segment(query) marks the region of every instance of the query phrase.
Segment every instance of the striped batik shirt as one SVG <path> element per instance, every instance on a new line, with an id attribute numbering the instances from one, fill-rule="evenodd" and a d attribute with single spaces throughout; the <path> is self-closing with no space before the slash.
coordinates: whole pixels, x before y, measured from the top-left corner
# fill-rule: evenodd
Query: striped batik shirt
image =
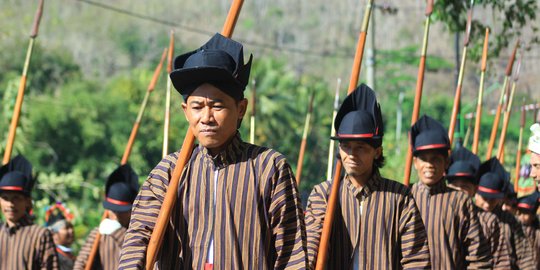
<path id="1" fill-rule="evenodd" d="M 58 260 L 51 232 L 44 228 L 33 224 L 31 218 L 26 216 L 17 222 L 14 226 L 10 227 L 6 223 L 0 225 L 0 269 L 4 270 L 13 269 L 58 269 Z"/>
<path id="2" fill-rule="evenodd" d="M 433 269 L 491 269 L 492 265 L 492 260 L 490 246 L 487 242 L 481 228 L 477 214 L 473 207 L 472 202 L 466 194 L 447 187 L 444 178 L 435 185 L 428 186 L 420 182 L 413 185 L 412 189 L 412 193 L 419 209 L 428 235 L 429 246 L 431 262 Z"/>
<path id="3" fill-rule="evenodd" d="M 356 188 L 347 177 L 340 183 L 339 202 L 336 209 L 329 245 L 329 256 L 326 269 L 352 269 L 355 265 L 359 269 L 430 269 L 430 262 L 428 246 L 425 229 L 419 212 L 416 206 L 409 189 L 401 184 L 381 177 L 377 171 L 363 188 Z M 308 251 L 310 268 L 314 269 L 328 200 L 332 184 L 327 181 L 315 186 L 309 198 L 306 213 L 306 229 L 308 237 Z"/>
<path id="4" fill-rule="evenodd" d="M 523 230 L 522 226 L 512 214 L 502 210 L 500 206 L 492 212 L 499 218 L 501 226 L 509 252 L 511 260 L 511 269 L 535 269 L 534 254 L 531 246 Z"/>
<path id="5" fill-rule="evenodd" d="M 540 223 L 538 219 L 534 219 L 536 220 L 530 225 L 523 225 L 523 229 L 534 251 L 535 260 L 536 264 L 536 269 L 540 269 Z"/>
<path id="6" fill-rule="evenodd" d="M 482 230 L 487 241 L 491 247 L 491 251 L 493 262 L 493 269 L 510 269 L 510 258 L 509 251 L 504 238 L 504 235 L 501 230 L 498 217 L 493 213 L 484 211 L 480 208 L 476 206 L 473 206 L 478 215 L 478 216 Z"/>
<path id="7" fill-rule="evenodd" d="M 122 227 L 109 234 L 101 234 L 99 242 L 99 251 L 96 255 L 92 265 L 92 269 L 114 270 L 118 269 L 119 256 L 126 230 L 127 229 Z M 81 270 L 85 269 L 94 242 L 98 232 L 98 228 L 94 228 L 90 233 L 87 238 L 78 255 L 73 270 Z"/>
<path id="8" fill-rule="evenodd" d="M 305 269 L 307 262 L 305 227 L 301 204 L 294 176 L 284 156 L 274 150 L 244 143 L 237 134 L 221 153 L 212 157 L 206 148 L 199 146 L 195 148 L 190 161 L 183 172 L 177 192 L 178 197 L 162 244 L 156 265 L 161 269 L 203 269 L 212 252 L 214 269 Z M 153 229 L 177 160 L 178 152 L 164 158 L 149 175 L 135 201 L 129 228 L 123 246 L 119 269 L 142 269 L 145 264 L 147 244 Z M 209 250 L 213 241 L 213 250 Z"/>

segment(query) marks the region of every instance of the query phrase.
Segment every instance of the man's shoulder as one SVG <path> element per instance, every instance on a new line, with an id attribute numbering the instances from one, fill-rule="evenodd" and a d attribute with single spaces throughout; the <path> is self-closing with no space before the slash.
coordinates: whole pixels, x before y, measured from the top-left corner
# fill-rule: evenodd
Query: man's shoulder
<path id="1" fill-rule="evenodd" d="M 382 177 L 379 180 L 379 184 L 381 191 L 386 191 L 395 192 L 404 195 L 410 195 L 412 189 L 408 187 L 401 183 L 394 180 Z"/>
<path id="2" fill-rule="evenodd" d="M 272 148 L 247 143 L 243 143 L 245 147 L 244 146 L 244 151 L 248 158 L 253 160 L 260 161 L 262 165 L 268 165 L 273 164 L 275 165 L 288 163 L 286 158 L 283 154 Z"/>

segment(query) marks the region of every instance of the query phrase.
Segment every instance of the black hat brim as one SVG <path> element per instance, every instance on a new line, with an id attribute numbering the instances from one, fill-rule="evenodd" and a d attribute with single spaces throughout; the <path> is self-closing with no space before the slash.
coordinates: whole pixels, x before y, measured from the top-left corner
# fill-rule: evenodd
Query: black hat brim
<path id="1" fill-rule="evenodd" d="M 216 83 L 220 85 L 225 85 L 229 89 L 219 89 L 229 94 L 243 91 L 243 86 L 232 76 L 230 72 L 222 68 L 216 67 L 195 67 L 185 69 L 172 71 L 170 74 L 171 81 L 175 88 L 184 96 L 189 95 L 199 86 L 204 83 Z"/>
<path id="2" fill-rule="evenodd" d="M 103 201 L 103 207 L 108 210 L 110 210 L 114 212 L 127 212 L 131 210 L 132 208 L 132 204 L 122 205 L 114 204 L 110 202 L 106 201 Z"/>

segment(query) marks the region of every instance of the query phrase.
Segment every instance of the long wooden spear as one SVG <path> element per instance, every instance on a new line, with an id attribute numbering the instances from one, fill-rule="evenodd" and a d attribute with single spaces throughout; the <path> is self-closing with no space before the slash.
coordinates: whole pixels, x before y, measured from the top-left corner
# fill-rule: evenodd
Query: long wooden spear
<path id="1" fill-rule="evenodd" d="M 251 103 L 250 122 L 250 143 L 253 144 L 255 143 L 255 127 L 256 107 L 256 80 L 252 80 L 252 92 Z"/>
<path id="2" fill-rule="evenodd" d="M 329 243 L 333 222 L 339 198 L 339 193 L 341 178 L 341 173 L 342 165 L 341 160 L 338 159 L 336 166 L 330 195 L 328 200 L 327 209 L 325 216 L 318 250 L 318 254 L 316 264 L 316 270 L 323 270 L 325 267 L 328 255 Z M 352 69 L 348 91 L 349 95 L 357 86 L 358 82 L 358 77 L 360 73 L 366 38 L 371 13 L 373 5 L 373 0 L 368 0 L 359 37 Z"/>
<path id="3" fill-rule="evenodd" d="M 467 147 L 470 135 L 472 124 L 472 120 L 473 114 L 471 113 L 466 115 L 463 117 L 466 121 L 467 119 L 467 127 L 465 136 L 463 140 L 463 147 Z"/>
<path id="4" fill-rule="evenodd" d="M 521 53 L 519 58 L 517 62 L 517 68 L 514 75 L 511 92 L 508 100 L 505 113 L 498 147 L 497 157 L 502 164 L 504 162 L 502 158 L 504 150 L 504 146 L 506 135 L 506 133 L 508 126 L 511 113 L 512 103 L 515 92 L 518 79 L 521 67 L 522 57 L 523 59 L 523 53 Z"/>
<path id="5" fill-rule="evenodd" d="M 165 110 L 164 123 L 164 133 L 163 140 L 162 157 L 165 157 L 168 153 L 168 142 L 170 122 L 170 113 L 171 93 L 172 83 L 169 77 L 167 75 L 166 98 Z M 174 32 L 175 31 L 171 30 L 170 35 L 170 40 L 167 59 L 167 69 L 166 67 L 167 74 L 170 74 L 172 71 L 172 66 L 174 50 Z"/>
<path id="6" fill-rule="evenodd" d="M 146 94 L 142 103 L 136 120 L 133 127 L 127 144 L 121 161 L 121 165 L 126 165 L 134 142 L 137 135 L 138 129 L 143 115 L 145 110 L 149 95 L 154 89 L 165 58 L 167 51 L 166 47 L 163 52 L 159 63 L 154 72 L 153 77 L 147 89 Z M 89 270 L 92 269 L 92 266 L 98 251 L 101 235 L 98 231 L 95 238 L 85 266 L 85 270 Z M 102 220 L 108 218 L 108 212 L 109 211 L 105 210 L 102 217 Z"/>
<path id="7" fill-rule="evenodd" d="M 299 187 L 300 185 L 303 163 L 304 156 L 307 143 L 307 136 L 309 131 L 310 125 L 310 121 L 313 109 L 314 96 L 314 92 L 312 92 L 310 96 L 308 107 L 308 110 L 306 115 L 305 122 L 300 150 L 298 159 L 297 164 L 296 178 L 297 186 Z"/>
<path id="8" fill-rule="evenodd" d="M 430 24 L 431 20 L 431 16 L 433 9 L 434 0 L 428 0 L 427 2 L 425 14 L 425 23 L 423 41 L 419 67 L 418 70 L 417 82 L 416 86 L 414 104 L 411 121 L 411 126 L 418 120 L 421 104 L 421 100 L 423 88 L 425 68 L 427 50 L 429 33 Z M 408 147 L 405 166 L 404 173 L 403 181 L 404 185 L 408 186 L 410 181 L 411 169 L 413 156 L 412 153 L 412 149 L 410 143 L 407 143 Z"/>
<path id="9" fill-rule="evenodd" d="M 515 44 L 513 51 L 509 59 L 506 70 L 503 85 L 501 89 L 501 93 L 498 105 L 496 110 L 495 117 L 493 123 L 487 150 L 486 153 L 486 160 L 491 159 L 492 152 L 495 142 L 499 123 L 500 119 L 500 115 L 503 107 L 503 103 L 505 99 L 505 94 L 507 91 L 508 83 L 512 74 L 513 66 L 517 50 L 519 46 L 519 38 Z"/>
<path id="10" fill-rule="evenodd" d="M 10 125 L 7 141 L 2 163 L 4 165 L 10 161 L 13 147 L 16 135 L 16 132 L 23 103 L 28 71 L 29 65 L 33 50 L 35 40 L 38 34 L 39 27 L 42 15 L 44 3 L 44 0 L 40 0 L 35 15 L 31 32 L 25 60 L 21 77 L 16 100 Z"/>
<path id="11" fill-rule="evenodd" d="M 148 87 L 144 97 L 143 101 L 139 110 L 138 115 L 132 129 L 129 139 L 122 158 L 121 164 L 126 164 L 130 155 L 132 148 L 134 142 L 137 135 L 141 120 L 143 115 L 146 108 L 150 93 L 154 90 L 156 84 L 160 74 L 162 67 L 164 61 L 167 53 L 167 48 L 165 48 L 163 52 L 159 63 L 155 70 L 153 77 Z"/>
<path id="12" fill-rule="evenodd" d="M 341 86 L 341 78 L 338 78 L 337 81 L 337 87 L 336 85 L 334 104 L 333 111 L 331 128 L 330 137 L 336 136 L 335 135 L 335 130 L 334 126 L 335 122 L 335 118 L 339 109 L 339 90 Z M 327 170 L 327 180 L 330 180 L 332 177 L 333 166 L 334 156 L 335 141 L 334 140 L 330 140 L 329 147 L 328 163 Z"/>
<path id="13" fill-rule="evenodd" d="M 525 124 L 526 114 L 525 105 L 521 106 L 520 128 L 519 133 L 518 146 L 516 154 L 515 176 L 514 189 L 517 194 L 519 187 L 520 170 L 521 164 L 522 148 L 522 144 L 523 132 Z"/>
<path id="14" fill-rule="evenodd" d="M 483 46 L 483 50 L 481 64 L 481 73 L 479 89 L 478 96 L 476 112 L 474 132 L 472 151 L 476 155 L 478 151 L 478 146 L 481 126 L 482 106 L 483 95 L 485 75 L 487 63 L 488 50 L 489 32 L 489 28 L 485 28 L 485 37 Z"/>
<path id="15" fill-rule="evenodd" d="M 176 201 L 179 182 L 183 169 L 189 160 L 194 147 L 195 137 L 190 128 L 188 128 L 182 147 L 180 151 L 178 160 L 173 171 L 169 185 L 152 234 L 148 244 L 146 259 L 146 269 L 152 270 L 165 232 L 170 217 L 171 211 Z M 224 26 L 221 34 L 226 37 L 231 37 L 243 3 L 243 0 L 234 0 L 230 9 Z"/>
<path id="16" fill-rule="evenodd" d="M 459 109 L 461 99 L 462 85 L 465 66 L 467 54 L 468 45 L 470 41 L 470 37 L 471 27 L 473 12 L 474 0 L 471 0 L 471 4 L 468 13 L 467 22 L 465 32 L 465 36 L 463 49 L 462 56 L 458 78 L 453 107 L 451 116 L 450 120 L 450 124 L 448 132 L 448 136 L 450 141 L 450 145 L 452 145 L 454 136 L 455 127 Z"/>

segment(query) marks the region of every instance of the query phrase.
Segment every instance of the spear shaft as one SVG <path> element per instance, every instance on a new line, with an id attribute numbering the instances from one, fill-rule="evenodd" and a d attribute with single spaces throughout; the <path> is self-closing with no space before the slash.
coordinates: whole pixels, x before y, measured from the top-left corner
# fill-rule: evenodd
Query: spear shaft
<path id="1" fill-rule="evenodd" d="M 337 84 L 335 92 L 334 106 L 333 111 L 331 128 L 330 137 L 336 136 L 335 135 L 335 130 L 334 128 L 335 120 L 339 107 L 339 91 L 341 84 L 341 78 L 337 78 Z M 329 147 L 328 163 L 327 170 L 327 178 L 325 178 L 329 180 L 332 179 L 332 173 L 334 157 L 334 152 L 335 144 L 334 140 L 330 140 Z"/>
<path id="2" fill-rule="evenodd" d="M 518 192 L 519 187 L 520 169 L 521 165 L 522 147 L 523 132 L 525 124 L 526 114 L 525 106 L 522 106 L 521 109 L 520 128 L 519 132 L 518 147 L 516 154 L 515 176 L 514 189 L 517 194 Z"/>
<path id="3" fill-rule="evenodd" d="M 297 164 L 296 178 L 297 186 L 299 187 L 300 185 L 301 177 L 303 166 L 303 162 L 307 141 L 307 136 L 309 131 L 310 125 L 310 121 L 313 109 L 314 96 L 314 92 L 312 92 L 310 96 L 310 97 L 307 114 L 306 115 L 305 122 L 300 150 L 298 159 Z"/>
<path id="4" fill-rule="evenodd" d="M 477 155 L 478 149 L 478 145 L 480 133 L 481 123 L 482 107 L 485 76 L 486 69 L 487 63 L 488 50 L 489 32 L 489 28 L 486 28 L 485 33 L 485 37 L 483 47 L 482 59 L 481 64 L 481 73 L 479 89 L 477 104 L 475 122 L 473 142 L 472 148 L 472 152 Z"/>
<path id="5" fill-rule="evenodd" d="M 171 94 L 172 84 L 171 79 L 167 75 L 166 98 L 165 110 L 164 123 L 164 133 L 163 142 L 162 157 L 165 157 L 168 153 L 168 140 L 169 136 L 170 118 L 170 112 Z M 170 35 L 170 40 L 167 59 L 167 74 L 170 74 L 172 71 L 172 66 L 174 50 L 174 32 L 175 31 L 171 30 Z"/>
<path id="6" fill-rule="evenodd" d="M 256 80 L 252 80 L 252 94 L 251 103 L 250 122 L 250 143 L 253 144 L 255 143 L 255 125 L 256 105 Z"/>
<path id="7" fill-rule="evenodd" d="M 176 200 L 180 177 L 185 166 L 189 160 L 194 147 L 195 137 L 191 129 L 188 127 L 179 155 L 179 157 L 170 180 L 168 188 L 153 231 L 150 239 L 148 245 L 146 257 L 146 269 L 152 270 L 160 247 L 162 242 L 166 227 L 167 227 L 171 212 Z M 234 0 L 227 16 L 227 18 L 221 34 L 226 37 L 231 37 L 243 4 L 243 0 Z"/>
<path id="8" fill-rule="evenodd" d="M 341 174 L 342 165 L 340 160 L 338 160 L 336 165 L 335 172 L 332 184 L 331 193 L 329 197 L 327 209 L 325 216 L 318 250 L 318 254 L 316 264 L 316 270 L 323 270 L 325 267 L 328 255 L 329 243 L 332 226 L 339 198 L 338 193 L 341 180 L 340 176 Z M 358 77 L 360 73 L 367 32 L 370 17 L 373 5 L 373 0 L 368 0 L 359 37 L 352 69 L 348 91 L 349 94 L 355 89 L 358 83 Z"/>
<path id="9" fill-rule="evenodd" d="M 413 111 L 411 121 L 412 126 L 418 119 L 421 103 L 423 88 L 425 68 L 427 50 L 429 33 L 430 24 L 431 20 L 431 16 L 433 9 L 434 0 L 428 0 L 427 3 L 425 15 L 426 16 L 425 23 L 424 31 L 423 42 L 417 79 Z M 413 156 L 411 146 L 409 143 L 407 152 L 405 168 L 403 181 L 404 185 L 408 186 L 410 181 L 412 161 Z"/>
<path id="10" fill-rule="evenodd" d="M 25 91 L 29 66 L 31 58 L 36 37 L 37 37 L 38 33 L 44 5 L 44 0 L 40 0 L 34 18 L 32 30 L 30 37 L 24 64 L 17 95 L 12 117 L 8 134 L 5 152 L 3 158 L 2 164 L 5 165 L 10 161 L 14 143 L 16 135 L 16 132 L 23 103 Z"/>

